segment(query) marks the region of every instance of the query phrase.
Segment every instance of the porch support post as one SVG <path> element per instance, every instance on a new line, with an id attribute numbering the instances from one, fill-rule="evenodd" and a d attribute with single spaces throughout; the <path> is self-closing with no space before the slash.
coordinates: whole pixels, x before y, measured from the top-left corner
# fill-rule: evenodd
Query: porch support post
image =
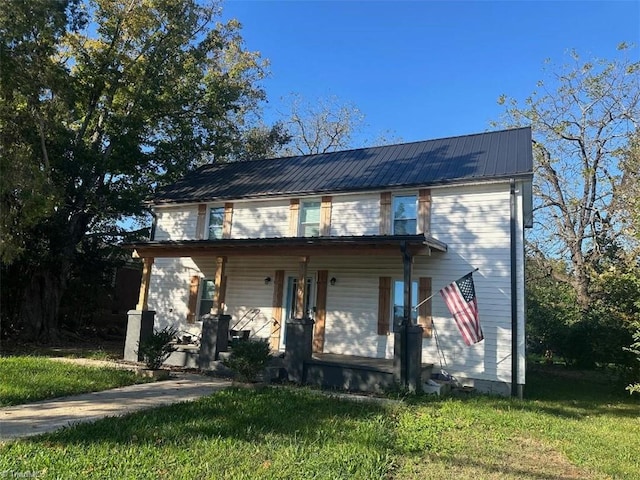
<path id="1" fill-rule="evenodd" d="M 411 254 L 407 249 L 406 241 L 401 243 L 401 248 L 403 260 L 403 280 L 404 294 L 403 325 L 412 325 L 411 313 L 412 307 L 412 268 L 413 258 Z"/>
<path id="2" fill-rule="evenodd" d="M 307 269 L 309 261 L 309 256 L 304 256 L 300 258 L 299 263 L 298 278 L 296 296 L 296 318 L 306 318 L 309 316 L 305 310 L 305 294 L 305 290 L 307 273 Z"/>
<path id="3" fill-rule="evenodd" d="M 406 243 L 402 241 L 401 248 L 403 263 L 404 285 L 404 299 L 403 320 L 398 330 L 394 335 L 394 377 L 401 387 L 411 392 L 421 391 L 421 375 L 422 334 L 423 330 L 421 326 L 413 324 L 411 316 L 412 296 L 412 270 L 413 256 L 408 250 Z"/>
<path id="4" fill-rule="evenodd" d="M 143 361 L 142 357 L 138 353 L 139 347 L 139 343 L 147 339 L 153 334 L 155 311 L 143 310 L 129 310 L 128 317 L 127 327 L 124 350 L 124 360 L 132 362 Z"/>
<path id="5" fill-rule="evenodd" d="M 226 290 L 226 278 L 225 274 L 227 258 L 226 256 L 219 256 L 216 260 L 216 270 L 214 283 L 215 285 L 213 301 L 212 314 L 221 315 L 224 313 L 224 306 Z"/>
<path id="6" fill-rule="evenodd" d="M 154 257 L 147 257 L 143 259 L 143 271 L 142 275 L 140 288 L 139 293 L 139 298 L 138 303 L 136 309 L 143 311 L 148 309 L 148 297 L 150 280 L 152 268 L 154 261 Z"/>

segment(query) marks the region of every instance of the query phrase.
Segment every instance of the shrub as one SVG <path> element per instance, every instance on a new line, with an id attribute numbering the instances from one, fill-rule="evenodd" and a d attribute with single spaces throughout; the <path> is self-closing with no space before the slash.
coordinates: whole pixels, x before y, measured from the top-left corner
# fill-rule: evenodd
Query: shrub
<path id="1" fill-rule="evenodd" d="M 162 365 L 176 348 L 173 342 L 178 330 L 172 327 L 166 327 L 160 330 L 154 330 L 153 334 L 147 338 L 139 342 L 137 354 L 142 357 L 147 368 L 152 370 L 159 369 Z"/>
<path id="2" fill-rule="evenodd" d="M 235 372 L 241 381 L 255 382 L 259 373 L 265 368 L 271 357 L 269 343 L 264 340 L 249 340 L 238 342 L 234 345 L 229 358 L 224 361 L 224 364 Z"/>

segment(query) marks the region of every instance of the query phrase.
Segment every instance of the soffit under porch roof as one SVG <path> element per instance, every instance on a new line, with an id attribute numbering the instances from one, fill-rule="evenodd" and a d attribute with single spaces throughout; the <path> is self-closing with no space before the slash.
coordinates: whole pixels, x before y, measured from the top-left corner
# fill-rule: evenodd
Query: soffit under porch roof
<path id="1" fill-rule="evenodd" d="M 419 233 L 415 235 L 376 235 L 360 236 L 251 238 L 208 240 L 198 240 L 154 241 L 127 243 L 122 246 L 134 251 L 134 255 L 141 258 L 213 256 L 256 255 L 280 256 L 321 255 L 364 255 L 374 253 L 395 253 L 404 248 L 411 254 L 429 254 L 433 251 L 447 252 L 447 244 Z"/>

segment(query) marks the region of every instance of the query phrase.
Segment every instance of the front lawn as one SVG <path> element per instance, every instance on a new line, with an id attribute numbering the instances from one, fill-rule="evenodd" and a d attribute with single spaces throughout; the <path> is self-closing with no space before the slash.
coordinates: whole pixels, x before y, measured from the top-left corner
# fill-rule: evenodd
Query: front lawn
<path id="1" fill-rule="evenodd" d="M 261 391 L 226 390 L 192 403 L 181 404 L 69 428 L 59 432 L 10 443 L 0 447 L 0 471 L 33 472 L 41 478 L 134 478 L 138 479 L 307 478 L 523 479 L 640 479 L 639 449 L 640 441 L 639 403 L 625 395 L 611 395 L 607 385 L 597 384 L 591 389 L 587 380 L 552 376 L 553 371 L 529 375 L 529 399 L 522 401 L 484 397 L 436 399 L 426 398 L 393 406 L 336 400 L 305 389 L 272 388 Z M 558 395 L 553 394 L 556 383 Z"/>
<path id="2" fill-rule="evenodd" d="M 55 361 L 42 357 L 16 356 L 14 357 L 0 357 L 0 407 L 5 406 L 22 404 L 46 399 L 115 388 L 142 382 L 147 380 L 137 376 L 134 372 L 111 368 L 99 368 L 75 365 L 64 362 Z"/>

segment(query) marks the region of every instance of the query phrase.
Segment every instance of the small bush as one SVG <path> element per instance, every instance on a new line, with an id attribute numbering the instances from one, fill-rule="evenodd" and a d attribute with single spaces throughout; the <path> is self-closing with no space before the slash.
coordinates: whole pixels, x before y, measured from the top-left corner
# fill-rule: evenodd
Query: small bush
<path id="1" fill-rule="evenodd" d="M 269 343 L 264 340 L 256 340 L 254 341 L 244 341 L 238 342 L 234 345 L 229 359 L 225 360 L 224 364 L 231 369 L 236 372 L 240 380 L 250 382 L 255 382 L 259 373 L 265 368 L 271 357 Z"/>
<path id="2" fill-rule="evenodd" d="M 178 330 L 172 327 L 166 327 L 160 330 L 155 330 L 151 336 L 139 342 L 137 354 L 142 357 L 147 368 L 152 370 L 159 369 L 162 365 L 176 348 L 173 342 Z"/>

